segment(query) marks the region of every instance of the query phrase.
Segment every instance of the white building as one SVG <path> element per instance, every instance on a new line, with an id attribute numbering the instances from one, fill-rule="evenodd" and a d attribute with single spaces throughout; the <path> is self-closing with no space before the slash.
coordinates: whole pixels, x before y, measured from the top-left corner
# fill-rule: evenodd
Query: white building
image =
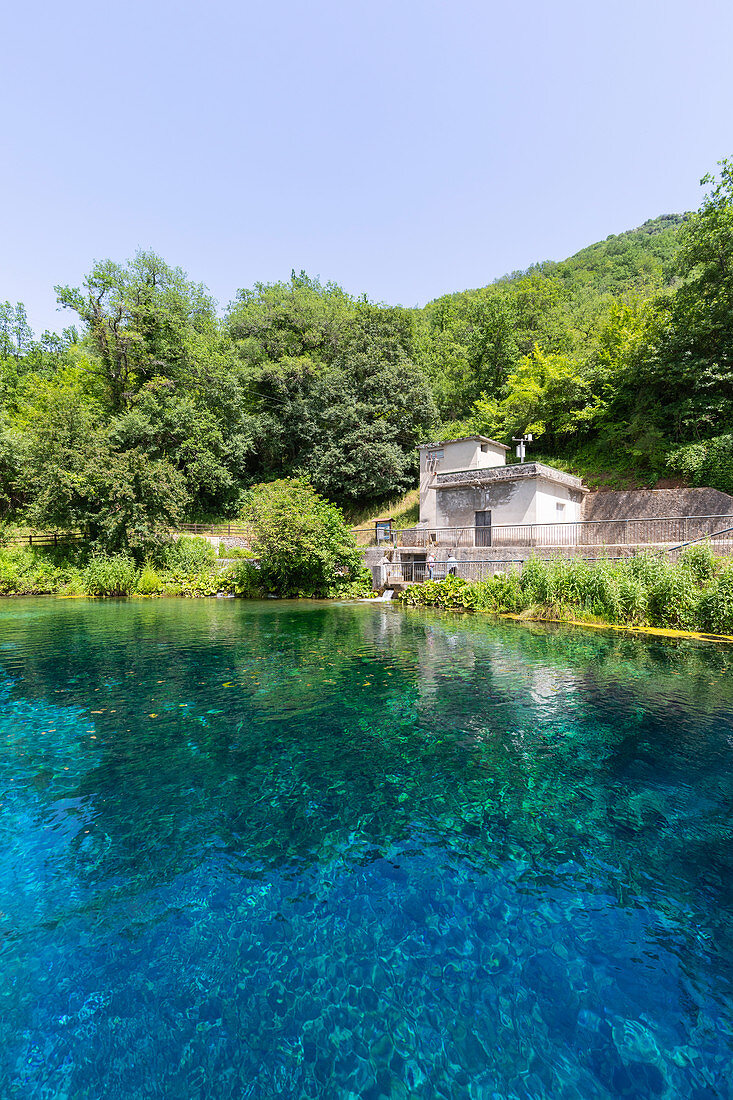
<path id="1" fill-rule="evenodd" d="M 420 527 L 432 529 L 475 529 L 474 545 L 490 546 L 499 541 L 516 543 L 521 532 L 506 538 L 498 531 L 492 536 L 492 527 L 524 526 L 536 524 L 572 523 L 580 520 L 583 497 L 587 491 L 579 478 L 540 463 L 506 464 L 507 447 L 483 436 L 473 436 L 420 446 Z"/>

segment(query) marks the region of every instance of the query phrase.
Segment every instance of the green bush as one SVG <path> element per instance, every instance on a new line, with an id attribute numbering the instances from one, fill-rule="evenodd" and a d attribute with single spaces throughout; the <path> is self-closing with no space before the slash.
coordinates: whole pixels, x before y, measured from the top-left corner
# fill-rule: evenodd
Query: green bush
<path id="1" fill-rule="evenodd" d="M 680 564 L 689 571 L 696 581 L 701 584 L 710 579 L 716 572 L 717 560 L 710 542 L 706 540 L 686 547 L 680 554 Z"/>
<path id="2" fill-rule="evenodd" d="M 204 570 L 197 573 L 172 574 L 174 591 L 170 591 L 169 594 L 177 594 L 189 597 L 215 596 L 220 592 L 232 591 L 232 582 L 230 572 L 223 573 L 211 570 Z"/>
<path id="3" fill-rule="evenodd" d="M 83 573 L 77 570 L 71 570 L 65 575 L 63 584 L 59 591 L 65 597 L 82 596 L 86 594 Z"/>
<path id="4" fill-rule="evenodd" d="M 136 585 L 136 592 L 142 595 L 151 595 L 160 593 L 164 589 L 164 584 L 158 572 L 151 565 L 146 564 L 143 568 Z"/>
<path id="5" fill-rule="evenodd" d="M 581 607 L 595 615 L 613 623 L 619 620 L 621 609 L 621 603 L 619 587 L 619 576 L 618 567 L 606 560 L 599 560 L 584 572 L 584 581 L 582 595 L 580 602 Z"/>
<path id="6" fill-rule="evenodd" d="M 358 577 L 363 561 L 340 509 L 316 493 L 306 480 L 298 479 L 284 479 L 256 486 L 247 494 L 242 515 L 253 532 L 252 549 L 259 560 L 259 580 L 262 587 L 279 596 L 326 596 L 337 586 Z"/>
<path id="7" fill-rule="evenodd" d="M 550 562 L 532 556 L 523 566 L 521 574 L 521 586 L 523 592 L 530 603 L 551 603 L 555 595 L 555 585 Z"/>
<path id="8" fill-rule="evenodd" d="M 354 580 L 345 579 L 336 584 L 331 593 L 333 598 L 346 600 L 351 599 L 359 599 L 369 597 L 372 591 L 372 572 L 367 568 L 363 566 Z"/>
<path id="9" fill-rule="evenodd" d="M 691 572 L 683 567 L 669 566 L 650 589 L 648 595 L 648 611 L 650 623 L 655 626 L 687 630 L 694 630 L 698 624 L 697 610 L 700 599 L 700 589 Z"/>
<path id="10" fill-rule="evenodd" d="M 701 629 L 715 633 L 733 634 L 733 562 L 724 568 L 706 589 L 701 596 L 699 606 L 699 617 Z"/>
<path id="11" fill-rule="evenodd" d="M 435 606 L 446 608 L 468 608 L 472 586 L 465 580 L 454 575 L 449 575 L 442 580 L 438 581 L 426 581 L 421 584 L 410 585 L 400 594 L 400 598 L 411 604 Z"/>
<path id="12" fill-rule="evenodd" d="M 134 561 L 122 555 L 106 556 L 99 555 L 91 558 L 83 574 L 83 581 L 86 592 L 94 596 L 127 596 L 134 590 L 136 578 L 136 571 Z"/>
<path id="13" fill-rule="evenodd" d="M 475 601 L 476 609 L 507 613 L 518 613 L 524 609 L 526 605 L 522 588 L 521 575 L 513 570 L 508 573 L 497 573 L 489 580 L 475 584 Z"/>
<path id="14" fill-rule="evenodd" d="M 648 595 L 647 588 L 641 580 L 627 569 L 624 569 L 619 577 L 618 584 L 618 599 L 621 619 L 629 623 L 640 624 L 646 620 L 648 613 Z"/>
<path id="15" fill-rule="evenodd" d="M 625 564 L 628 574 L 636 579 L 647 589 L 654 585 L 668 567 L 669 563 L 668 558 L 663 557 L 661 553 L 649 550 L 645 550 L 635 553 Z"/>
<path id="16" fill-rule="evenodd" d="M 3 553 L 0 557 L 0 594 L 5 595 L 17 594 L 22 588 L 21 579 L 21 572 L 17 561 L 7 553 Z"/>
<path id="17" fill-rule="evenodd" d="M 413 604 L 503 613 L 529 612 L 538 617 L 590 617 L 608 622 L 687 630 L 706 630 L 719 633 L 733 633 L 733 562 L 718 572 L 718 562 L 709 546 L 701 544 L 675 564 L 657 554 L 642 553 L 624 561 L 567 559 L 549 561 L 533 558 L 527 561 L 521 573 L 499 574 L 484 582 L 471 583 L 456 577 L 408 587 L 399 598 Z"/>
<path id="18" fill-rule="evenodd" d="M 174 541 L 163 546 L 156 556 L 155 562 L 173 573 L 190 574 L 198 574 L 212 565 L 217 556 L 215 549 L 209 541 L 201 537 L 181 535 Z"/>
<path id="19" fill-rule="evenodd" d="M 25 547 L 8 547 L 0 550 L 0 595 L 25 595 L 48 594 L 63 590 L 68 585 L 78 581 L 79 574 L 73 560 L 69 559 L 64 551 Z"/>
<path id="20" fill-rule="evenodd" d="M 220 542 L 218 554 L 219 558 L 236 559 L 250 559 L 255 556 L 251 550 L 245 547 L 240 547 L 236 546 L 228 547 Z"/>
<path id="21" fill-rule="evenodd" d="M 708 486 L 729 493 L 733 493 L 733 432 L 708 438 L 705 442 L 696 442 L 680 448 L 670 453 L 667 458 L 667 464 L 671 470 L 683 474 L 696 486 Z"/>

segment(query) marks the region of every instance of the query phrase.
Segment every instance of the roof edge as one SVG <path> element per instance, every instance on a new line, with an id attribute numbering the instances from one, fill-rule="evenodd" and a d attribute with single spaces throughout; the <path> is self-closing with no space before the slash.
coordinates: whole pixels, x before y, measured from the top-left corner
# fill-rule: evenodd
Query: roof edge
<path id="1" fill-rule="evenodd" d="M 437 447 L 446 446 L 452 443 L 468 441 L 478 441 L 484 444 L 488 443 L 505 451 L 510 449 L 508 446 L 492 439 L 481 435 L 468 435 L 470 436 L 458 437 L 441 441 L 435 441 L 418 445 L 418 450 Z"/>

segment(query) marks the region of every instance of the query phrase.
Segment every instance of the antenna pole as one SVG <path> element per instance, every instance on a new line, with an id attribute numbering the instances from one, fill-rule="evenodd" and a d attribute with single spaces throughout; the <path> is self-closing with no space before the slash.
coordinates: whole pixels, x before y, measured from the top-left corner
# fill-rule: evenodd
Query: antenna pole
<path id="1" fill-rule="evenodd" d="M 530 432 L 521 437 L 512 437 L 512 441 L 517 444 L 516 451 L 516 456 L 519 460 L 521 464 L 524 462 L 526 454 L 526 444 L 533 442 L 533 436 Z"/>

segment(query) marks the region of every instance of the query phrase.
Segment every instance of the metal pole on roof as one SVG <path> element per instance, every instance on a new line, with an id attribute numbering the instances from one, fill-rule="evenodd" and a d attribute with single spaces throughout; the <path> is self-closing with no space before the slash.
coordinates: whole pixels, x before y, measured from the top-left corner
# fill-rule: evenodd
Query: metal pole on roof
<path id="1" fill-rule="evenodd" d="M 533 442 L 533 434 L 528 433 L 521 437 L 512 437 L 512 441 L 519 445 L 516 448 L 516 456 L 522 464 L 525 459 L 525 444 Z"/>

